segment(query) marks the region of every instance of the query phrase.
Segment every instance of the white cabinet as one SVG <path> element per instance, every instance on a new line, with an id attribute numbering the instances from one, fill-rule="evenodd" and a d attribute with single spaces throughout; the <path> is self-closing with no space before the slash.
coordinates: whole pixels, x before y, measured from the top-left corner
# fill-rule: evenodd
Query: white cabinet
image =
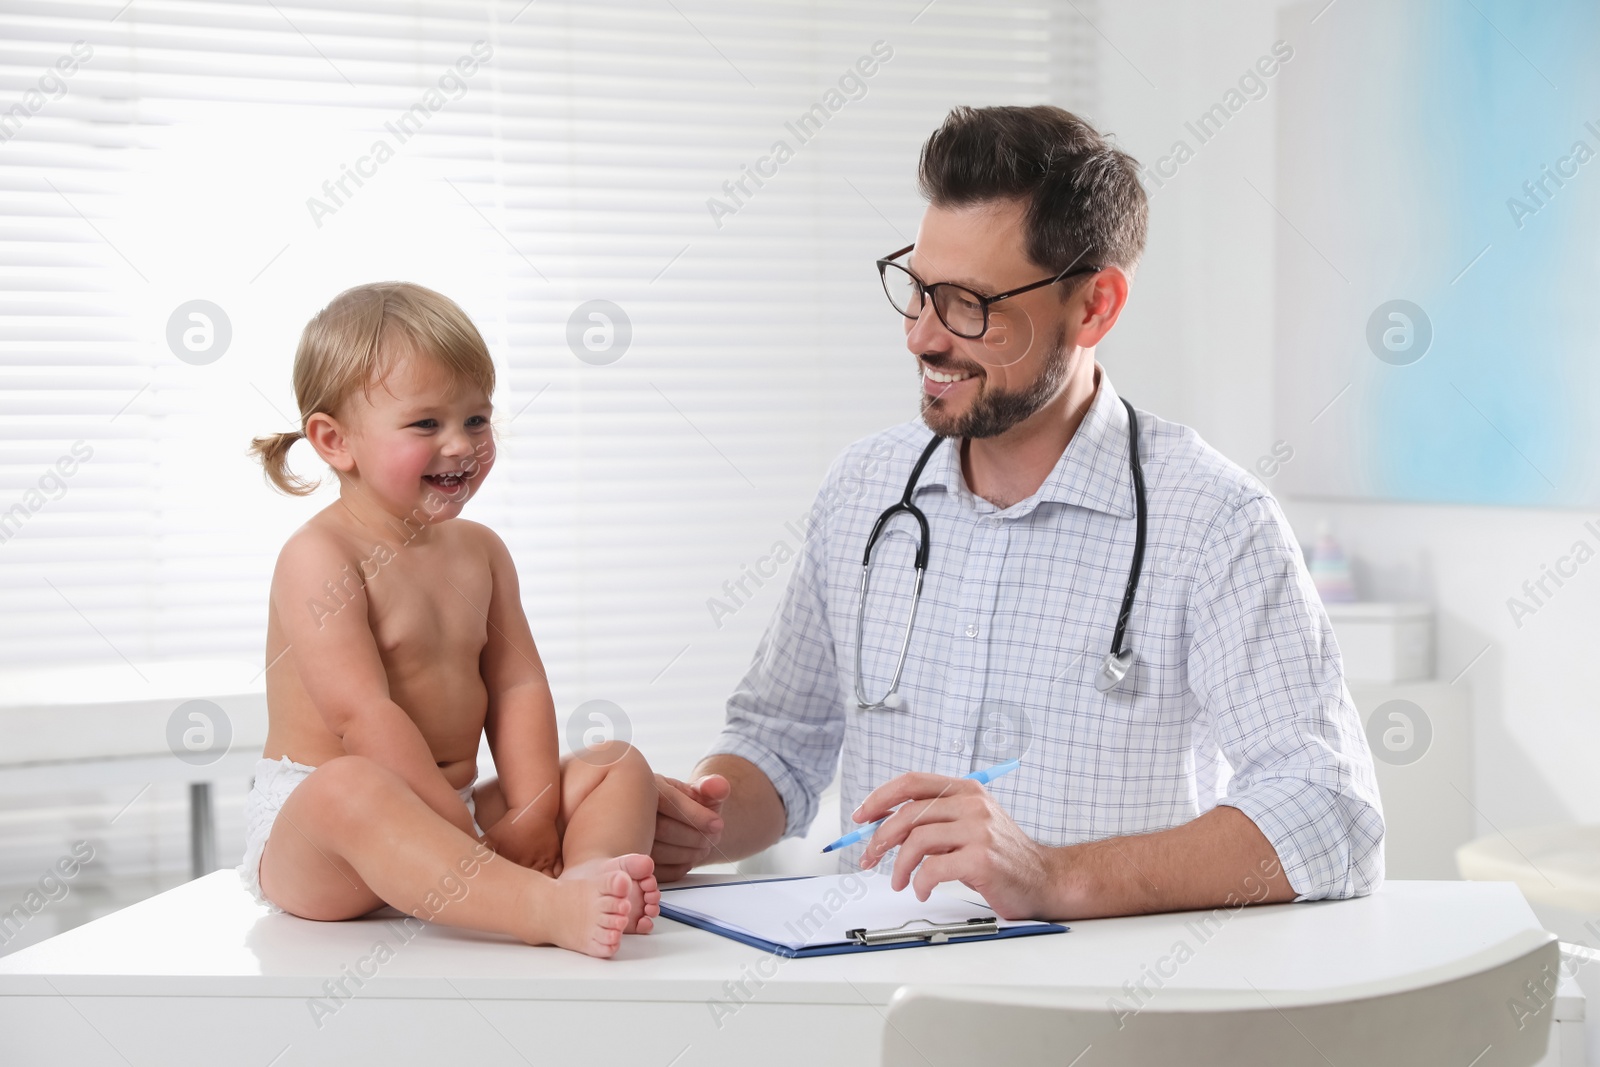
<path id="1" fill-rule="evenodd" d="M 1430 603 L 1356 601 L 1356 602 L 1326 602 L 1325 607 L 1336 634 L 1347 681 L 1351 684 L 1387 684 L 1430 680 L 1434 674 L 1434 612 Z"/>
<path id="2" fill-rule="evenodd" d="M 1350 689 L 1371 745 L 1386 822 L 1385 856 L 1387 877 L 1406 879 L 1451 879 L 1459 877 L 1454 850 L 1476 836 L 1476 815 L 1473 803 L 1473 736 L 1469 693 L 1464 684 L 1427 681 L 1395 684 L 1350 682 Z"/>

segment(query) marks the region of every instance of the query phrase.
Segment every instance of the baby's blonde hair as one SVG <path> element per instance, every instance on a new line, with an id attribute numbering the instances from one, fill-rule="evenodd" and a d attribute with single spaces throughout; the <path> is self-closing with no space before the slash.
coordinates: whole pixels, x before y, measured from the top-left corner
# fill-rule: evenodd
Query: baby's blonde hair
<path id="1" fill-rule="evenodd" d="M 261 461 L 266 476 L 281 492 L 303 496 L 312 493 L 320 483 L 307 481 L 288 470 L 287 454 L 294 443 L 303 438 L 307 420 L 318 411 L 332 415 L 358 390 L 368 390 L 389 371 L 397 342 L 404 342 L 411 351 L 433 360 L 457 378 L 479 386 L 487 397 L 493 393 L 496 375 L 493 363 L 478 329 L 454 301 L 430 289 L 407 282 L 382 282 L 356 286 L 338 295 L 305 325 L 296 353 L 292 377 L 302 423 L 299 430 L 254 438 L 249 451 Z M 385 342 L 392 343 L 389 355 L 383 352 Z"/>

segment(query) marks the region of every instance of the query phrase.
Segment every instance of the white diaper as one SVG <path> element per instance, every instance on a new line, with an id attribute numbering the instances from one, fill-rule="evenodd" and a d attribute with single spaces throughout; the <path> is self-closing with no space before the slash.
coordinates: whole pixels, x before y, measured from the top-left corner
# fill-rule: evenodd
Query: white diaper
<path id="1" fill-rule="evenodd" d="M 279 810 L 292 792 L 316 768 L 295 762 L 284 756 L 276 760 L 262 758 L 257 761 L 253 786 L 245 802 L 246 844 L 243 862 L 236 868 L 244 885 L 258 903 L 265 905 L 274 913 L 283 910 L 266 898 L 261 889 L 259 878 L 259 869 L 263 852 Z M 482 834 L 475 818 L 475 806 L 472 794 L 474 782 L 457 790 L 473 818 L 474 834 Z"/>

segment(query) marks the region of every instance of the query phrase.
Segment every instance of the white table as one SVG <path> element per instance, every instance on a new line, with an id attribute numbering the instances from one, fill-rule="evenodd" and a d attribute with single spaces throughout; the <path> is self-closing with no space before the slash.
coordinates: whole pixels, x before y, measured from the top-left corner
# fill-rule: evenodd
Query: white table
<path id="1" fill-rule="evenodd" d="M 1516 886 L 1504 883 L 1396 882 L 1361 900 L 1251 908 L 1227 915 L 1202 942 L 1194 913 L 1076 922 L 1070 934 L 783 961 L 746 946 L 666 920 L 649 936 L 628 936 L 617 958 L 604 961 L 433 925 L 402 942 L 393 910 L 347 923 L 317 923 L 267 912 L 248 897 L 232 871 L 218 872 L 0 959 L 0 1062 L 7 1064 L 274 1065 L 449 1061 L 478 1065 L 632 1063 L 661 1067 L 701 1064 L 865 1064 L 877 1061 L 885 1007 L 896 988 L 909 983 L 1058 986 L 1116 991 L 1186 940 L 1195 954 L 1167 984 L 1201 989 L 1319 990 L 1447 966 L 1539 926 Z M 395 952 L 348 1000 L 323 1002 L 319 1027 L 313 1009 L 329 981 L 354 968 L 382 940 Z M 1582 1012 L 1564 990 L 1558 1018 Z"/>
<path id="2" fill-rule="evenodd" d="M 0 672 L 0 736 L 6 739 L 0 754 L 0 793 L 32 797 L 67 788 L 100 788 L 182 782 L 189 784 L 191 869 L 196 877 L 218 865 L 212 805 L 212 782 L 228 779 L 248 781 L 263 748 L 268 724 L 261 665 L 242 661 L 187 660 L 160 662 L 45 666 Z M 204 750 L 180 753 L 169 734 L 169 721 L 190 700 L 200 701 L 213 732 Z"/>

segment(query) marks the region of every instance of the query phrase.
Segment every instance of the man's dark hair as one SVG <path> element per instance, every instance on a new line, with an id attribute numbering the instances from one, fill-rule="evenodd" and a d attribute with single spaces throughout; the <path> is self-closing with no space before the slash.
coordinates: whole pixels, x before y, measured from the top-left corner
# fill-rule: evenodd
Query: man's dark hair
<path id="1" fill-rule="evenodd" d="M 996 200 L 1018 200 L 1026 203 L 1027 255 L 1047 270 L 1064 271 L 1076 264 L 1117 265 L 1132 274 L 1142 254 L 1147 232 L 1148 202 L 1137 176 L 1137 162 L 1076 115 L 1055 106 L 956 107 L 923 146 L 919 164 L 919 189 L 934 207 L 959 207 Z"/>

